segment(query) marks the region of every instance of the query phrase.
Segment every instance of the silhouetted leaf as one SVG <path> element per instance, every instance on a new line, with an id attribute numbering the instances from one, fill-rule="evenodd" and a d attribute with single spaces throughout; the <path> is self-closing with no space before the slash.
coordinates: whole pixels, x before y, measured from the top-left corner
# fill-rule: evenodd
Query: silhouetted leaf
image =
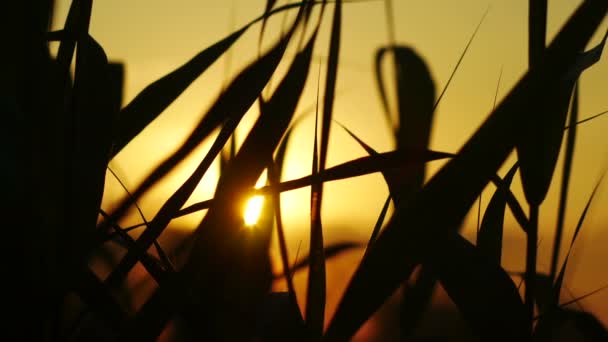
<path id="1" fill-rule="evenodd" d="M 383 224 L 391 201 L 391 196 L 389 195 L 386 200 L 382 208 L 378 218 L 374 227 L 366 248 L 366 252 L 367 254 L 367 249 L 370 249 L 377 237 Z"/>
<path id="2" fill-rule="evenodd" d="M 71 229 L 71 238 L 75 243 L 68 248 L 74 248 L 75 256 L 83 256 L 88 252 L 84 243 L 95 228 L 104 188 L 105 174 L 110 146 L 110 136 L 113 113 L 113 100 L 110 95 L 115 90 L 109 80 L 107 58 L 101 47 L 92 37 L 79 40 L 74 87 L 74 99 L 72 113 L 74 119 L 72 129 L 73 135 L 68 144 L 72 149 L 68 154 L 72 157 L 71 178 L 69 208 L 71 212 L 69 217 Z"/>
<path id="3" fill-rule="evenodd" d="M 567 197 L 574 151 L 576 135 L 576 123 L 578 120 L 578 82 L 575 87 L 570 114 L 569 123 L 570 129 L 567 130 L 566 145 L 564 155 L 564 160 L 561 183 L 560 196 L 558 208 L 558 212 L 555 236 L 552 251 L 552 256 L 549 275 L 552 280 L 556 277 L 558 264 L 558 260 L 560 252 L 564 225 L 565 213 L 567 202 Z"/>
<path id="4" fill-rule="evenodd" d="M 608 38 L 608 30 L 607 30 L 601 42 L 593 48 L 587 51 L 580 54 L 577 60 L 573 66 L 569 69 L 565 76 L 566 79 L 570 79 L 572 80 L 577 79 L 582 72 L 592 66 L 599 61 L 605 45 Z"/>
<path id="5" fill-rule="evenodd" d="M 261 45 L 262 39 L 265 29 L 268 17 L 267 14 L 271 11 L 273 7 L 276 2 L 276 0 L 267 0 L 264 12 L 265 16 L 266 15 L 262 20 L 262 21 L 259 38 L 258 41 L 258 49 Z"/>

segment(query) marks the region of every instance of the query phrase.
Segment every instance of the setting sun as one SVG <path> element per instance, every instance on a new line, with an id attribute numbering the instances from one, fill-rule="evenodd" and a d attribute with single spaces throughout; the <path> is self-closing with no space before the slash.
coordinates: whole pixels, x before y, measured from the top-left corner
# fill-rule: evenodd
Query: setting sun
<path id="1" fill-rule="evenodd" d="M 256 224 L 260 216 L 264 201 L 264 197 L 260 195 L 257 195 L 250 198 L 247 202 L 245 207 L 244 218 L 245 224 L 248 226 L 252 226 Z"/>
<path id="2" fill-rule="evenodd" d="M 245 206 L 244 211 L 244 221 L 246 226 L 251 227 L 255 225 L 259 219 L 263 208 L 264 200 L 264 196 L 260 195 L 255 195 L 248 199 Z M 265 169 L 260 176 L 255 185 L 256 189 L 263 187 L 266 183 L 267 179 L 267 173 Z"/>

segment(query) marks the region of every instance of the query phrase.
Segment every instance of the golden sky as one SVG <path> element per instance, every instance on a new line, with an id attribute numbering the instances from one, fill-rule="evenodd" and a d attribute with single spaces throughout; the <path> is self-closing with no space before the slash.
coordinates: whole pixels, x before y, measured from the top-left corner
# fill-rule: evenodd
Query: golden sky
<path id="1" fill-rule="evenodd" d="M 450 1 L 428 0 L 394 0 L 396 42 L 412 46 L 427 60 L 439 91 L 444 86 L 468 40 L 484 12 L 489 8 L 488 14 L 438 109 L 435 118 L 431 146 L 435 150 L 456 152 L 490 112 L 501 68 L 502 79 L 498 93 L 499 101 L 527 69 L 527 0 L 470 0 Z M 263 13 L 264 0 L 181 0 L 172 2 L 156 0 L 105 0 L 94 2 L 90 33 L 102 44 L 110 59 L 126 63 L 125 101 L 129 101 L 148 84 L 169 72 L 201 50 Z M 334 111 L 335 117 L 377 150 L 386 151 L 392 148 L 392 142 L 381 111 L 373 74 L 373 56 L 378 47 L 387 43 L 388 35 L 383 0 L 344 4 L 342 40 L 337 97 Z M 259 25 L 253 27 L 232 47 L 230 63 L 225 59 L 217 63 L 204 74 L 155 122 L 110 164 L 131 190 L 165 156 L 172 152 L 223 88 L 226 73 L 232 75 L 257 57 Z M 328 242 L 344 239 L 365 241 L 369 235 L 387 193 L 386 185 L 378 174 L 326 185 L 323 215 Z M 608 252 L 604 245 L 608 244 L 608 186 L 603 184 L 589 213 L 573 257 L 573 270 L 566 285 L 578 296 L 608 284 L 608 275 L 604 265 Z M 603 168 L 608 167 L 608 116 L 581 125 L 578 131 L 566 221 L 567 232 L 563 244 L 569 243 L 572 230 Z M 608 57 L 605 51 L 601 61 L 583 74 L 580 83 L 580 117 L 584 118 L 608 109 Z M 290 246 L 294 250 L 301 239 L 304 254 L 306 248 L 309 211 L 309 189 L 284 194 L 283 201 Z M 311 167 L 313 121 L 311 117 L 295 130 L 293 149 L 288 150 L 286 179 L 307 175 Z M 539 269 L 548 269 L 557 209 L 560 177 L 556 177 L 541 212 L 541 236 Z M 205 145 L 169 179 L 143 199 L 141 204 L 149 219 L 153 216 L 171 190 L 187 177 L 205 151 Z M 365 155 L 364 151 L 338 127 L 333 126 L 328 165 L 332 165 Z M 524 237 L 514 226 L 514 220 L 507 214 L 505 269 L 522 270 Z M 581 1 L 553 0 L 549 2 L 548 41 Z M 580 302 L 584 307 L 600 315 L 604 325 L 608 322 L 608 298 L 608 290 Z M 212 197 L 217 170 L 213 169 L 205 178 L 190 203 Z M 326 14 L 314 53 L 324 62 L 328 47 L 328 34 L 331 16 Z M 300 107 L 301 111 L 314 104 L 318 73 L 312 72 Z M 124 195 L 113 179 L 109 177 L 103 204 L 109 206 Z M 55 29 L 61 27 L 67 12 L 69 0 L 56 1 Z M 474 211 L 465 224 L 465 235 L 472 239 L 477 216 Z M 270 36 L 278 35 L 282 19 L 280 14 L 269 23 Z M 237 132 L 241 141 L 256 114 L 254 108 L 245 119 L 245 127 Z M 590 45 L 597 44 L 608 27 L 605 19 Z M 200 218 L 199 214 L 175 222 L 182 226 L 192 225 Z M 491 185 L 484 193 L 482 208 L 487 203 L 494 190 Z M 514 193 L 523 200 L 519 179 L 515 178 Z M 430 165 L 430 176 L 442 163 L 437 162 Z"/>

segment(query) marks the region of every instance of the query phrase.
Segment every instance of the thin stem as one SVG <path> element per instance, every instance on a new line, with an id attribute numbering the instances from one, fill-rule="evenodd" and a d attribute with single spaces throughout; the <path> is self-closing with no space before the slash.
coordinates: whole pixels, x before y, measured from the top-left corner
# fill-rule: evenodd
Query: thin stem
<path id="1" fill-rule="evenodd" d="M 550 280 L 555 281 L 558 270 L 558 261 L 561 247 L 565 218 L 565 212 L 567 207 L 568 191 L 569 184 L 572 167 L 576 136 L 577 131 L 576 124 L 578 117 L 578 85 L 575 85 L 572 101 L 569 122 L 570 129 L 567 131 L 566 148 L 562 174 L 562 182 L 560 192 L 560 197 L 558 211 L 558 216 L 556 230 L 553 246 L 550 273 Z"/>
<path id="2" fill-rule="evenodd" d="M 395 46 L 396 42 L 395 26 L 394 21 L 394 17 L 393 13 L 394 13 L 392 4 L 392 0 L 385 0 L 385 8 L 387 21 L 387 26 L 389 45 L 391 46 Z"/>
<path id="3" fill-rule="evenodd" d="M 536 271 L 537 252 L 538 246 L 537 247 L 538 233 L 538 215 L 539 207 L 536 205 L 530 205 L 530 214 L 527 239 L 525 280 L 526 281 L 525 296 L 525 304 L 526 306 L 530 324 L 533 324 L 534 310 L 534 302 L 535 294 L 534 296 Z"/>

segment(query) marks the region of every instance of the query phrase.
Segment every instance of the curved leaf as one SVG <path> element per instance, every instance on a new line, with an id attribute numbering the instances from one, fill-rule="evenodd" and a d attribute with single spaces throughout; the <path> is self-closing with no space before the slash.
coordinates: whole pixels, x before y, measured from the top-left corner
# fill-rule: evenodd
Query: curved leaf
<path id="1" fill-rule="evenodd" d="M 480 253 L 490 260 L 498 265 L 501 265 L 502 243 L 504 216 L 507 203 L 507 196 L 502 188 L 497 188 L 488 205 L 484 214 L 480 229 L 477 235 L 477 247 Z M 508 189 L 518 168 L 516 163 L 509 171 L 503 180 L 504 187 Z"/>

